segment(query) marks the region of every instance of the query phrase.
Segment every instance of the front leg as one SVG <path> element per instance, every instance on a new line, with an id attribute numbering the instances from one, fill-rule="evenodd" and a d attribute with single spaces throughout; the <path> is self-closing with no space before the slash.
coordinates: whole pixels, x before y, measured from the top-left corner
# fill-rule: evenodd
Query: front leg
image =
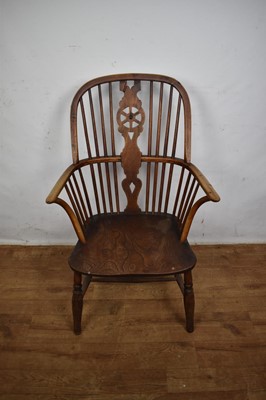
<path id="1" fill-rule="evenodd" d="M 191 270 L 184 273 L 184 303 L 186 319 L 186 329 L 189 333 L 194 331 L 194 315 L 195 301 L 193 287 L 192 272 Z"/>
<path id="2" fill-rule="evenodd" d="M 82 274 L 78 273 L 79 272 L 74 272 L 74 283 L 73 287 L 72 306 L 73 319 L 74 329 L 74 333 L 77 335 L 81 334 L 81 321 L 82 317 L 83 301 L 82 280 Z"/>

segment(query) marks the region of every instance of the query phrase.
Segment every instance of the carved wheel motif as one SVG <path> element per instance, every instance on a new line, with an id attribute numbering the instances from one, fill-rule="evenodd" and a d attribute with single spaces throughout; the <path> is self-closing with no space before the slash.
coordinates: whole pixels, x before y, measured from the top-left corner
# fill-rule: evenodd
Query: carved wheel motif
<path id="1" fill-rule="evenodd" d="M 129 130 L 127 131 L 132 132 L 136 131 L 136 128 L 142 127 L 144 122 L 145 117 L 144 112 L 142 108 L 138 108 L 134 106 L 127 106 L 124 108 L 119 110 L 117 118 L 119 127 L 124 128 L 123 130 Z"/>
<path id="2" fill-rule="evenodd" d="M 120 89 L 125 93 L 119 104 L 119 108 L 117 113 L 117 117 L 118 129 L 122 134 L 126 134 L 130 132 L 139 134 L 143 131 L 143 127 L 145 119 L 145 114 L 143 109 L 141 100 L 138 98 L 137 93 L 140 89 L 140 82 L 135 82 L 134 86 L 130 87 L 126 84 Z"/>

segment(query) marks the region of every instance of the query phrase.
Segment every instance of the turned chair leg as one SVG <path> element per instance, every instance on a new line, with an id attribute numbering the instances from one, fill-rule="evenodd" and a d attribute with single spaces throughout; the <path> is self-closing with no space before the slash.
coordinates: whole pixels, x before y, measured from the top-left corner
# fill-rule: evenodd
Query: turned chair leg
<path id="1" fill-rule="evenodd" d="M 74 272 L 74 283 L 73 288 L 72 305 L 73 321 L 74 329 L 74 333 L 77 335 L 81 334 L 81 321 L 82 317 L 83 301 L 82 280 L 82 276 L 80 273 Z"/>
<path id="2" fill-rule="evenodd" d="M 186 319 L 186 329 L 189 333 L 194 331 L 194 315 L 195 301 L 193 288 L 192 271 L 188 271 L 184 273 L 184 304 Z"/>

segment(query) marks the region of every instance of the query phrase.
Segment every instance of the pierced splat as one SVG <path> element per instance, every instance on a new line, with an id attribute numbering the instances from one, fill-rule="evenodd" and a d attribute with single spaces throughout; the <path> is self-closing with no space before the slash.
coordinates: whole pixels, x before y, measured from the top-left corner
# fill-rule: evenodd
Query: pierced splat
<path id="1" fill-rule="evenodd" d="M 138 196 L 142 186 L 141 180 L 137 177 L 141 163 L 141 152 L 137 144 L 137 140 L 140 134 L 143 130 L 144 120 L 145 122 L 145 116 L 141 101 L 137 96 L 137 92 L 141 90 L 140 82 L 136 80 L 131 88 L 127 84 L 127 82 L 120 82 L 120 90 L 124 92 L 124 95 L 119 104 L 119 108 L 117 115 L 118 130 L 123 136 L 125 141 L 125 145 L 121 155 L 122 165 L 126 177 L 122 182 L 122 186 L 127 198 L 128 203 L 125 212 L 130 213 L 139 213 L 140 209 L 138 205 Z"/>

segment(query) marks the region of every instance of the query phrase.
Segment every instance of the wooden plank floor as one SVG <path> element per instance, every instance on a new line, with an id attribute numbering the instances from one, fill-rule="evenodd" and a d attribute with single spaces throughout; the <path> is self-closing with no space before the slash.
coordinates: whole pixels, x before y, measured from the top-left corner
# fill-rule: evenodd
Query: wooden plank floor
<path id="1" fill-rule="evenodd" d="M 88 399 L 93 400 L 170 400 L 174 399 L 189 400 L 266 400 L 266 245 L 196 246 L 195 251 L 198 257 L 198 264 L 194 272 L 194 283 L 196 298 L 196 330 L 191 335 L 185 331 L 183 308 L 181 294 L 175 282 L 159 282 L 134 284 L 120 283 L 93 283 L 88 290 L 84 307 L 83 332 L 81 336 L 76 336 L 72 333 L 71 300 L 72 275 L 66 263 L 70 247 L 28 247 L 0 246 L 0 400 Z"/>

